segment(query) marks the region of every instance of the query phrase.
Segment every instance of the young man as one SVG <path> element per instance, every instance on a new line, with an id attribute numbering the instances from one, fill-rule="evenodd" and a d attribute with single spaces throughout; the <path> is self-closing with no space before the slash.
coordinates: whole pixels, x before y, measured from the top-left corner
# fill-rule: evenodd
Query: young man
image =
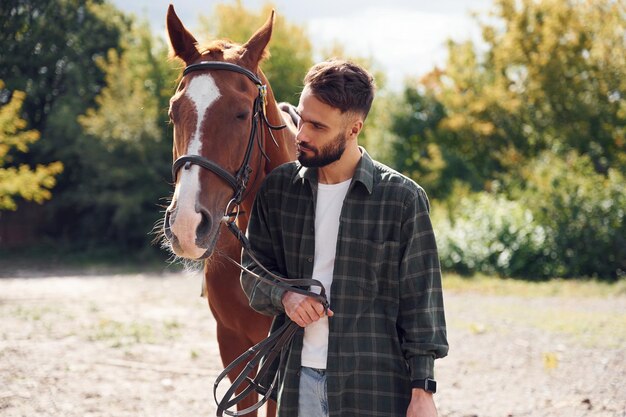
<path id="1" fill-rule="evenodd" d="M 253 250 L 266 267 L 287 278 L 312 278 L 323 282 L 331 307 L 326 313 L 320 303 L 312 298 L 261 283 L 245 273 L 241 277 L 243 287 L 254 310 L 271 315 L 284 314 L 303 328 L 294 338 L 279 394 L 279 415 L 307 417 L 326 416 L 394 416 L 433 417 L 437 414 L 432 395 L 435 390 L 433 375 L 434 359 L 445 356 L 448 351 L 438 255 L 429 215 L 429 202 L 423 189 L 414 182 L 371 158 L 356 142 L 373 101 L 375 88 L 373 77 L 359 66 L 347 61 L 331 60 L 315 65 L 306 75 L 298 109 L 301 119 L 297 130 L 298 161 L 280 166 L 269 175 L 259 191 L 249 222 L 248 233 Z M 245 255 L 244 265 L 258 274 L 263 272 Z"/>

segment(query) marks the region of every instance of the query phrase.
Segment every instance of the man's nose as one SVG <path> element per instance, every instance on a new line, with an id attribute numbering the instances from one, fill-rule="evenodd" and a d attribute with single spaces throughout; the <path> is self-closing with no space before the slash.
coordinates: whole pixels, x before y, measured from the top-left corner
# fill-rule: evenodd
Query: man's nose
<path id="1" fill-rule="evenodd" d="M 298 128 L 296 135 L 296 141 L 301 142 L 308 142 L 308 138 L 307 140 L 305 133 L 304 135 L 304 130 L 302 125 L 301 124 Z"/>

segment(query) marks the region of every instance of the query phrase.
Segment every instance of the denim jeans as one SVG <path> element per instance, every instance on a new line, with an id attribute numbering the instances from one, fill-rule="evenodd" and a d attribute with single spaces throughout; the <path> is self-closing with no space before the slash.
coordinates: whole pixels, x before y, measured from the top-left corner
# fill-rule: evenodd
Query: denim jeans
<path id="1" fill-rule="evenodd" d="M 306 367 L 302 367 L 300 374 L 299 399 L 299 417 L 328 417 L 329 413 L 328 408 L 326 377 L 325 371 Z"/>

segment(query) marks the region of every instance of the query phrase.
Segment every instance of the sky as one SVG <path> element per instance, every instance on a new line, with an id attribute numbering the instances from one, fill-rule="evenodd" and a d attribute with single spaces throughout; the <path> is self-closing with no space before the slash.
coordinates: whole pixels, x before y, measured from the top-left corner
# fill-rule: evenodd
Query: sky
<path id="1" fill-rule="evenodd" d="M 445 44 L 447 39 L 480 41 L 480 29 L 470 12 L 476 12 L 483 16 L 491 8 L 492 0 L 441 0 L 437 1 L 411 0 L 380 0 L 376 1 L 362 0 L 272 0 L 276 13 L 284 16 L 288 21 L 305 27 L 315 51 L 330 46 L 336 41 L 343 45 L 348 54 L 373 58 L 379 68 L 386 72 L 388 89 L 399 91 L 407 77 L 418 77 L 426 73 L 435 66 L 444 64 L 447 56 Z M 198 24 L 198 15 L 210 16 L 217 1 L 205 0 L 111 0 L 120 9 L 148 20 L 155 33 L 165 34 L 165 17 L 168 5 L 172 3 L 182 21 L 193 33 Z M 268 1 L 264 0 L 242 0 L 242 4 L 248 9 L 259 10 Z"/>

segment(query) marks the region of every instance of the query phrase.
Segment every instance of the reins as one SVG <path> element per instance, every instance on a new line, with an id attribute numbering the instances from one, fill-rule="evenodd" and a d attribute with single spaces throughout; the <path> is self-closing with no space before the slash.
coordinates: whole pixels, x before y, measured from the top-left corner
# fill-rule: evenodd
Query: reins
<path id="1" fill-rule="evenodd" d="M 228 256 L 227 259 L 243 271 L 261 282 L 314 298 L 323 304 L 325 310 L 329 307 L 323 284 L 315 279 L 288 279 L 277 275 L 264 267 L 251 249 L 250 243 L 245 235 L 236 224 L 239 213 L 239 205 L 243 199 L 251 171 L 250 160 L 256 139 L 262 157 L 269 161 L 261 140 L 257 140 L 257 135 L 263 135 L 262 123 L 266 125 L 274 144 L 278 146 L 272 131 L 285 128 L 287 125 L 272 125 L 267 118 L 266 108 L 267 102 L 267 87 L 258 76 L 248 69 L 231 63 L 214 61 L 203 61 L 186 67 L 183 72 L 183 77 L 191 72 L 203 70 L 225 70 L 235 72 L 246 76 L 257 86 L 259 93 L 254 102 L 251 131 L 242 164 L 234 175 L 214 162 L 200 155 L 183 155 L 174 162 L 172 168 L 172 175 L 175 182 L 178 171 L 182 168 L 189 169 L 191 165 L 197 165 L 215 173 L 233 188 L 233 197 L 227 205 L 225 214 L 222 220 L 239 241 L 249 257 L 268 277 L 257 274 Z M 224 369 L 217 378 L 214 384 L 214 396 L 217 406 L 217 417 L 226 414 L 232 416 L 240 416 L 257 410 L 271 398 L 280 383 L 280 369 L 284 369 L 288 355 L 288 351 L 299 326 L 285 317 L 285 323 L 265 339 L 242 354 Z M 217 391 L 220 384 L 232 370 L 245 363 L 243 369 L 219 401 Z M 262 396 L 256 404 L 237 412 L 228 410 L 254 391 Z M 320 287 L 320 294 L 304 289 L 311 287 Z M 268 376 L 272 379 L 269 384 L 265 382 Z"/>
<path id="2" fill-rule="evenodd" d="M 286 318 L 283 325 L 271 333 L 268 337 L 249 349 L 229 364 L 217 378 L 214 384 L 214 397 L 218 407 L 216 416 L 220 417 L 224 414 L 232 416 L 240 416 L 256 410 L 262 406 L 271 398 L 275 399 L 275 391 L 280 384 L 280 370 L 285 368 L 289 350 L 294 336 L 301 326 Z M 240 242 L 243 248 L 254 263 L 260 267 L 271 279 L 255 273 L 231 258 L 226 258 L 243 271 L 261 282 L 314 298 L 321 303 L 326 311 L 329 306 L 323 285 L 320 281 L 313 279 L 289 279 L 281 277 L 270 271 L 259 261 L 251 249 L 249 240 L 235 223 L 236 217 L 225 216 L 223 220 L 229 229 Z M 244 368 L 235 379 L 220 401 L 217 397 L 217 390 L 220 384 L 234 368 L 245 363 Z M 253 405 L 243 410 L 236 412 L 228 410 L 254 391 L 261 395 L 261 399 Z M 320 287 L 320 294 L 305 289 L 313 286 Z M 252 376 L 258 365 L 259 369 L 253 377 Z M 236 394 L 240 387 L 244 387 L 240 393 Z"/>

